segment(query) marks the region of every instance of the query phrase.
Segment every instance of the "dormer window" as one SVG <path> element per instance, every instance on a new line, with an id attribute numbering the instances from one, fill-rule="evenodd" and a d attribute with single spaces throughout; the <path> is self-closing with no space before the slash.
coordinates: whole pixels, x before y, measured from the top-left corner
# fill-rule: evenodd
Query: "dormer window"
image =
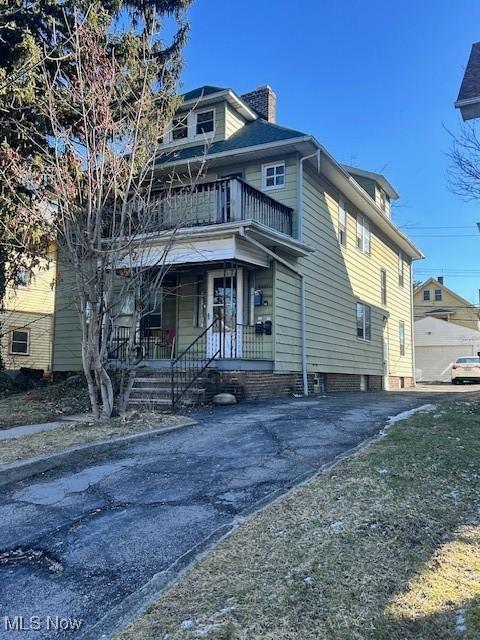
<path id="1" fill-rule="evenodd" d="M 213 132 L 214 130 L 214 109 L 206 111 L 200 112 L 196 114 L 197 118 L 196 123 L 196 135 L 200 135 Z"/>
<path id="2" fill-rule="evenodd" d="M 187 114 L 185 116 L 174 118 L 172 122 L 172 139 L 175 141 L 187 138 L 188 136 L 188 129 Z"/>

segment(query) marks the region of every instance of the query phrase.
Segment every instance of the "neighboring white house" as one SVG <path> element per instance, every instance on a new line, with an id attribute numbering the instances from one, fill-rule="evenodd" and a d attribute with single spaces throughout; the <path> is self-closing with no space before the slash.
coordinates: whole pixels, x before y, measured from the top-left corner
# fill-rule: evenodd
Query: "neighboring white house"
<path id="1" fill-rule="evenodd" d="M 459 357 L 477 354 L 480 350 L 480 332 L 449 322 L 430 317 L 426 317 L 414 322 L 415 348 L 416 380 L 420 382 L 446 382 L 451 380 L 450 368 L 453 362 Z"/>

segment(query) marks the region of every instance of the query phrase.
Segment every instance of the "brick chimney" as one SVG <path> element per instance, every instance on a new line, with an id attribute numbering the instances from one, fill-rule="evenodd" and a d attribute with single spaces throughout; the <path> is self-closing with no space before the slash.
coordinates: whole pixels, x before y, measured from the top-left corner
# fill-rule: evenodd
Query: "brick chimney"
<path id="1" fill-rule="evenodd" d="M 277 100 L 276 95 L 269 85 L 265 85 L 241 96 L 241 98 L 263 118 L 269 122 L 276 123 L 276 106 Z"/>
<path id="2" fill-rule="evenodd" d="M 444 278 L 443 276 L 439 276 L 438 278 L 437 276 L 437 282 L 438 280 L 439 284 L 443 285 L 444 283 Z"/>

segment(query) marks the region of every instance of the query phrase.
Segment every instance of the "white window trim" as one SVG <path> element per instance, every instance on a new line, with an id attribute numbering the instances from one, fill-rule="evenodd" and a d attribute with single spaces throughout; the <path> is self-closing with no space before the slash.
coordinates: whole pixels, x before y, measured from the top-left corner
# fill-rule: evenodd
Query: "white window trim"
<path id="1" fill-rule="evenodd" d="M 398 252 L 398 284 L 400 288 L 404 288 L 405 286 L 405 264 L 403 252 L 400 249 Z"/>
<path id="2" fill-rule="evenodd" d="M 25 357 L 31 355 L 31 333 L 30 328 L 26 327 L 13 327 L 13 326 L 9 328 L 10 333 L 9 344 L 9 355 L 14 356 Z M 22 332 L 26 334 L 27 338 L 26 344 L 27 348 L 27 352 L 21 352 L 13 351 L 13 343 L 14 341 L 13 336 L 14 332 Z"/>
<path id="3" fill-rule="evenodd" d="M 406 332 L 405 321 L 401 320 L 399 320 L 399 349 L 400 357 L 404 357 L 406 354 Z"/>
<path id="4" fill-rule="evenodd" d="M 380 293 L 381 303 L 385 308 L 388 304 L 388 281 L 387 270 L 384 266 L 380 270 Z M 383 274 L 385 276 L 385 280 L 383 283 Z"/>
<path id="5" fill-rule="evenodd" d="M 194 117 L 194 121 L 193 138 L 196 139 L 201 139 L 207 137 L 213 137 L 215 133 L 216 121 L 216 111 L 215 107 L 210 107 L 193 113 Z M 205 113 L 210 113 L 208 112 L 213 112 L 213 128 L 211 132 L 201 133 L 197 133 L 198 116 Z"/>
<path id="6" fill-rule="evenodd" d="M 261 165 L 262 182 L 262 191 L 268 191 L 280 189 L 284 189 L 286 185 L 286 165 L 285 161 L 277 161 L 279 162 L 267 163 Z M 266 172 L 268 168 L 283 166 L 284 170 L 284 185 L 278 185 L 266 186 Z"/>
<path id="7" fill-rule="evenodd" d="M 371 256 L 372 240 L 372 234 L 371 230 L 370 221 L 366 217 L 359 213 L 357 213 L 356 226 L 356 234 L 355 243 L 358 250 L 362 253 L 367 256 Z M 359 229 L 361 230 L 362 247 L 358 247 Z M 368 234 L 369 240 L 368 251 L 365 249 L 366 245 L 366 238 L 367 236 L 366 231 Z"/>
<path id="8" fill-rule="evenodd" d="M 347 213 L 345 205 L 345 199 L 339 199 L 338 208 L 338 240 L 340 245 L 342 249 L 346 249 L 347 245 Z M 341 241 L 341 231 L 342 227 L 343 229 L 344 242 Z M 344 221 L 342 225 L 341 220 L 341 212 L 343 212 L 343 217 Z"/>
<path id="9" fill-rule="evenodd" d="M 357 300 L 355 307 L 355 331 L 357 339 L 365 342 L 371 342 L 372 338 L 372 306 L 365 303 Z M 364 307 L 364 310 L 368 307 L 370 312 L 369 317 L 370 322 L 369 323 L 370 334 L 368 338 L 364 336 L 366 336 L 366 329 L 367 325 L 366 320 L 366 316 L 365 311 L 363 317 L 363 337 L 358 336 L 358 307 L 359 305 Z"/>
<path id="10" fill-rule="evenodd" d="M 172 127 L 173 123 L 173 119 L 178 119 L 182 115 L 174 115 L 166 130 L 163 139 L 163 147 L 174 147 L 201 140 L 211 140 L 215 135 L 217 124 L 217 110 L 214 105 L 211 107 L 188 113 L 186 122 L 187 126 L 187 137 L 181 138 L 177 140 L 173 140 L 173 131 Z M 214 125 L 212 132 L 196 134 L 197 120 L 197 115 L 202 113 L 211 112 L 213 111 Z"/>

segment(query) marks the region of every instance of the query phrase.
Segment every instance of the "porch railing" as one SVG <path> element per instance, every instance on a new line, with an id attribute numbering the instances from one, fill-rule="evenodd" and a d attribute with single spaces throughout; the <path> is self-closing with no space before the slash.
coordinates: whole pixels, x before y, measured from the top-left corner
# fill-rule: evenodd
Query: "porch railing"
<path id="1" fill-rule="evenodd" d="M 270 359 L 271 355 L 263 333 L 257 334 L 255 325 L 237 324 L 229 329 L 219 323 L 209 325 L 194 341 L 195 347 L 194 356 L 199 359 L 209 359 L 211 354 L 215 353 L 215 358 L 232 359 Z M 142 360 L 174 360 L 176 356 L 176 349 L 175 340 L 170 343 L 166 340 L 166 331 L 158 330 L 157 335 L 143 335 L 140 330 L 136 330 L 133 345 L 138 358 Z M 130 327 L 115 327 L 110 341 L 109 358 L 113 360 L 125 361 L 130 347 Z"/>
<path id="2" fill-rule="evenodd" d="M 287 235 L 292 235 L 292 209 L 255 188 L 240 178 L 227 178 L 199 184 L 192 187 L 178 187 L 153 194 L 149 204 L 152 208 L 147 217 L 152 231 L 243 221 L 254 221 Z M 131 202 L 131 212 L 134 218 L 135 208 L 144 207 L 141 200 Z"/>

